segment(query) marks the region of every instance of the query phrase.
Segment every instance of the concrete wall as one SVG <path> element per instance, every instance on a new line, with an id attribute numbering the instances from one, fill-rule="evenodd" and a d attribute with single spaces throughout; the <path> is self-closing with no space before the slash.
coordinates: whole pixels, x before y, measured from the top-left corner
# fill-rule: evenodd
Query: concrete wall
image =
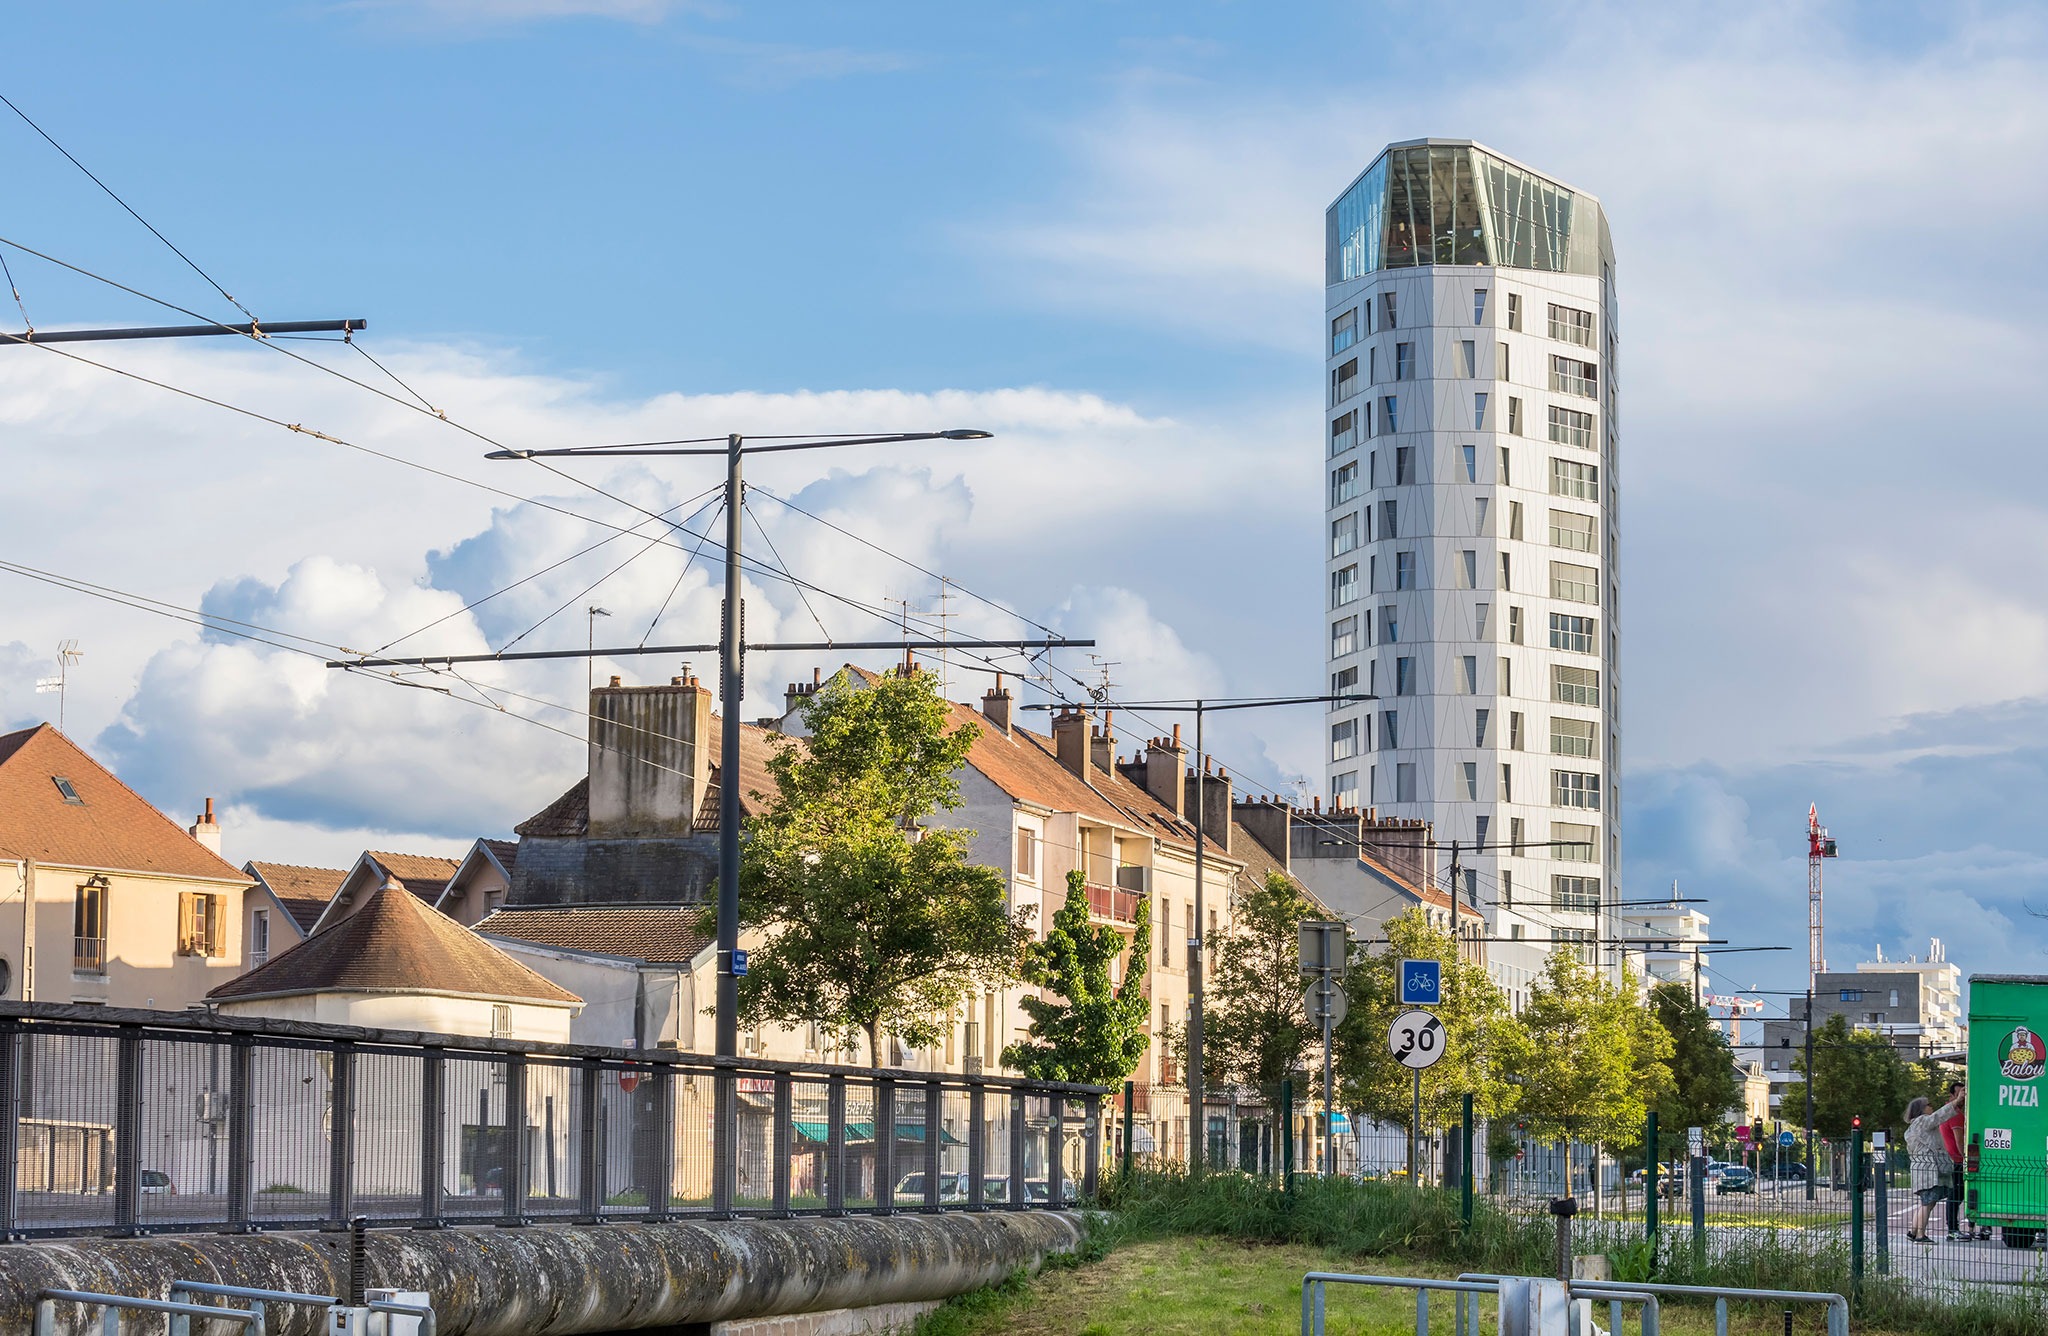
<path id="1" fill-rule="evenodd" d="M 1084 1233 L 1079 1216 L 1062 1212 L 962 1212 L 939 1215 L 681 1223 L 373 1232 L 366 1241 L 367 1284 L 428 1292 L 443 1336 L 560 1336 L 941 1299 L 999 1281 L 1020 1267 L 1035 1271 L 1049 1255 L 1074 1250 Z M 0 1246 L 0 1331 L 28 1331 L 36 1293 L 50 1287 L 163 1298 L 174 1280 L 202 1280 L 319 1294 L 336 1294 L 345 1286 L 349 1263 L 345 1234 L 279 1234 L 241 1236 L 206 1235 L 130 1240 L 85 1239 Z M 313 1336 L 324 1319 L 304 1308 L 273 1310 L 271 1330 L 284 1336 Z M 57 1336 L 97 1334 L 100 1309 L 60 1306 Z"/>

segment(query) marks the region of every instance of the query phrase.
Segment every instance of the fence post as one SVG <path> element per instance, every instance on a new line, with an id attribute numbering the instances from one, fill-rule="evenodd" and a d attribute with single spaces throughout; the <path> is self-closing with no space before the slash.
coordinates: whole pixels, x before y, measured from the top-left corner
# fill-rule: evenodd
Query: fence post
<path id="1" fill-rule="evenodd" d="M 0 1022 L 0 1242 L 11 1241 L 15 1234 L 19 1160 L 18 1133 L 22 1111 L 19 1107 L 19 1063 L 18 1046 L 22 1038 L 18 1024 L 11 1020 Z"/>
<path id="2" fill-rule="evenodd" d="M 1694 1252 L 1696 1260 L 1704 1259 L 1706 1242 L 1705 1227 L 1705 1155 L 1688 1156 L 1688 1188 L 1691 1201 L 1691 1214 Z"/>
<path id="3" fill-rule="evenodd" d="M 969 1089 L 968 1188 L 967 1203 L 969 1210 L 985 1210 L 985 1182 L 987 1153 L 985 1116 L 986 1112 L 985 1086 L 978 1077 L 973 1077 Z"/>
<path id="4" fill-rule="evenodd" d="M 330 1104 L 330 1152 L 328 1216 L 325 1227 L 329 1229 L 347 1229 L 353 1213 L 354 1115 L 354 1046 L 346 1040 L 336 1042 L 331 1055 Z"/>
<path id="5" fill-rule="evenodd" d="M 507 1053 L 504 1121 L 506 1136 L 503 1196 L 504 1200 L 503 1225 L 523 1224 L 528 1172 L 525 1154 L 526 1110 L 526 1061 L 523 1052 Z"/>
<path id="6" fill-rule="evenodd" d="M 1124 1083 L 1123 1119 L 1121 1129 L 1121 1174 L 1126 1181 L 1133 1174 L 1133 1125 L 1135 1098 L 1135 1082 L 1127 1079 Z"/>
<path id="7" fill-rule="evenodd" d="M 1851 1254 L 1850 1288 L 1852 1300 L 1860 1303 L 1865 1259 L 1865 1217 L 1862 1198 L 1862 1162 L 1864 1135 L 1861 1128 L 1857 1127 L 1852 1131 L 1849 1171 Z"/>
<path id="8" fill-rule="evenodd" d="M 658 1138 L 653 1161 L 653 1182 L 648 1184 L 648 1210 L 650 1220 L 661 1221 L 669 1220 L 676 1163 L 677 1122 L 675 1092 L 675 1067 L 663 1061 L 652 1066 L 647 1079 L 652 1081 L 654 1135 Z"/>
<path id="9" fill-rule="evenodd" d="M 421 1210 L 417 1228 L 440 1228 L 443 1224 L 445 1183 L 445 1152 L 447 1124 L 445 1051 L 430 1045 L 422 1051 L 421 1087 L 422 1098 L 420 1159 L 421 1173 Z"/>
<path id="10" fill-rule="evenodd" d="M 596 1223 L 600 1218 L 604 1196 L 603 1169 L 600 1157 L 600 1132 L 604 1109 L 602 1085 L 603 1070 L 597 1058 L 585 1058 L 581 1066 L 580 1099 L 582 1119 L 579 1131 L 579 1202 L 583 1223 Z M 551 1145 L 547 1153 L 552 1157 Z"/>
<path id="11" fill-rule="evenodd" d="M 1877 1146 L 1873 1152 L 1874 1192 L 1873 1210 L 1878 1224 L 1875 1234 L 1875 1249 L 1878 1274 L 1889 1275 L 1889 1210 L 1888 1206 L 1889 1150 L 1888 1146 Z"/>
<path id="12" fill-rule="evenodd" d="M 722 1065 L 712 1072 L 713 1097 L 711 1219 L 731 1219 L 736 1181 L 736 1117 L 737 1099 L 736 1072 Z"/>
<path id="13" fill-rule="evenodd" d="M 929 1209 L 937 1209 L 940 1203 L 940 1183 L 942 1123 L 942 1088 L 936 1080 L 926 1085 L 924 1128 L 924 1149 L 923 1160 L 925 1176 L 924 1205 Z"/>
<path id="14" fill-rule="evenodd" d="M 254 1042 L 250 1037 L 237 1035 L 229 1043 L 228 1136 L 227 1203 L 230 1232 L 246 1232 L 250 1227 L 253 1202 L 253 1060 Z"/>
<path id="15" fill-rule="evenodd" d="M 846 1099 L 846 1079 L 843 1074 L 835 1073 L 828 1078 L 827 1140 L 826 1163 L 827 1169 L 826 1202 L 828 1215 L 841 1215 L 845 1213 L 846 1162 L 845 1145 Z"/>
<path id="16" fill-rule="evenodd" d="M 892 1212 L 895 1204 L 895 1115 L 894 1082 L 886 1076 L 878 1076 L 875 1082 L 874 1112 L 872 1125 L 875 1171 L 874 1193 L 877 1213 L 886 1215 Z"/>
<path id="17" fill-rule="evenodd" d="M 133 1026 L 122 1026 L 117 1041 L 117 1094 L 115 1140 L 115 1222 L 119 1233 L 136 1234 L 139 1199 L 141 1105 L 141 1032 Z"/>
<path id="18" fill-rule="evenodd" d="M 773 1114 L 775 1121 L 772 1136 L 772 1209 L 777 1215 L 786 1216 L 791 1213 L 791 1157 L 793 1150 L 793 1074 L 787 1071 L 779 1071 L 773 1075 Z"/>
<path id="19" fill-rule="evenodd" d="M 1101 1133 L 1101 1118 L 1102 1104 L 1100 1096 L 1092 1094 L 1084 1097 L 1085 1120 L 1083 1133 L 1084 1153 L 1084 1164 L 1081 1196 L 1083 1200 L 1092 1203 L 1098 1200 L 1100 1191 L 1099 1170 L 1100 1153 L 1102 1148 Z"/>
<path id="20" fill-rule="evenodd" d="M 1645 1238 L 1650 1243 L 1653 1266 L 1655 1261 L 1659 1227 L 1659 1186 L 1658 1115 L 1656 1110 L 1652 1109 L 1646 1113 L 1645 1134 Z"/>
<path id="21" fill-rule="evenodd" d="M 1025 1194 L 1025 1185 L 1027 1173 L 1025 1162 L 1027 1102 L 1021 1088 L 1012 1086 L 1010 1096 L 1011 1103 L 1010 1118 L 1011 1152 L 1008 1203 L 1011 1209 L 1024 1209 L 1028 1204 Z"/>
<path id="22" fill-rule="evenodd" d="M 1461 1147 L 1462 1152 L 1460 1214 L 1462 1230 L 1469 1232 L 1472 1228 L 1474 1209 L 1474 1190 L 1473 1177 L 1475 1161 L 1473 1142 L 1475 1130 L 1474 1096 L 1469 1092 L 1462 1095 L 1462 1124 Z"/>
<path id="23" fill-rule="evenodd" d="M 1295 1143 L 1295 1132 L 1293 1122 L 1293 1089 L 1291 1078 L 1282 1078 L 1280 1091 L 1281 1115 L 1281 1127 L 1284 1140 L 1282 1151 L 1282 1174 L 1284 1191 L 1292 1191 Z"/>
<path id="24" fill-rule="evenodd" d="M 1048 1159 L 1047 1171 L 1048 1187 L 1048 1206 L 1059 1210 L 1065 1203 L 1064 1154 L 1065 1093 L 1055 1092 L 1049 1098 L 1050 1116 L 1047 1137 Z"/>

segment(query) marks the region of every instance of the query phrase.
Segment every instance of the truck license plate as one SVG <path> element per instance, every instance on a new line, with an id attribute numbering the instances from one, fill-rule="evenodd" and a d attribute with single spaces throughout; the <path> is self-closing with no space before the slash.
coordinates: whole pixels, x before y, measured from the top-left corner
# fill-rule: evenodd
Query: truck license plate
<path id="1" fill-rule="evenodd" d="M 2010 1150 L 2012 1146 L 2012 1134 L 2010 1129 L 1992 1128 L 1984 1130 L 1982 1144 L 1984 1149 L 2001 1150 Z"/>

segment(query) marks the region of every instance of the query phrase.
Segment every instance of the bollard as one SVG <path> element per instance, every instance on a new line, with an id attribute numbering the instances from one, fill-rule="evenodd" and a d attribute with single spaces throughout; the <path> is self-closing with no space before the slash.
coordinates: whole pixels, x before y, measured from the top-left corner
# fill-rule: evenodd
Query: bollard
<path id="1" fill-rule="evenodd" d="M 1645 1236 L 1651 1245 L 1652 1265 L 1654 1269 L 1658 1236 L 1659 1185 L 1658 1178 L 1658 1114 L 1653 1108 L 1647 1112 L 1645 1128 Z"/>
<path id="2" fill-rule="evenodd" d="M 1282 1078 L 1280 1094 L 1281 1112 L 1281 1131 L 1284 1139 L 1282 1149 L 1282 1166 L 1283 1190 L 1291 1192 L 1293 1185 L 1294 1147 L 1293 1104 L 1293 1088 L 1291 1079 Z"/>
<path id="3" fill-rule="evenodd" d="M 1705 1180 L 1706 1158 L 1702 1155 L 1694 1155 L 1689 1159 L 1689 1190 L 1691 1198 L 1691 1213 L 1694 1251 L 1696 1259 L 1704 1258 L 1706 1242 L 1705 1223 Z"/>
<path id="4" fill-rule="evenodd" d="M 1133 1172 L 1133 1120 L 1135 1097 L 1135 1081 L 1127 1080 L 1124 1084 L 1124 1114 L 1122 1128 L 1121 1161 L 1122 1176 L 1127 1183 Z"/>
<path id="5" fill-rule="evenodd" d="M 1578 1206 L 1574 1197 L 1568 1196 L 1550 1201 L 1549 1209 L 1556 1221 L 1556 1241 L 1555 1268 L 1558 1281 L 1569 1283 L 1572 1278 L 1572 1218 L 1577 1212 Z"/>

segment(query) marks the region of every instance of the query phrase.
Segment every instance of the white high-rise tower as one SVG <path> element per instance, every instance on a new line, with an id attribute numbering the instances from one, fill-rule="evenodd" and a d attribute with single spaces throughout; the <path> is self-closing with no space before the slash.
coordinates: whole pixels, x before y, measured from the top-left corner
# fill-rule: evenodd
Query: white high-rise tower
<path id="1" fill-rule="evenodd" d="M 1611 966 L 1618 878 L 1617 345 L 1611 238 L 1597 200 L 1467 141 L 1426 139 L 1391 145 L 1327 210 L 1327 605 L 1332 692 L 1363 690 L 1379 700 L 1330 712 L 1327 784 L 1334 803 L 1430 821 L 1440 846 L 1461 843 L 1460 897 L 1484 913 L 1496 976 L 1518 996 L 1555 941 L 1579 942 L 1585 959 Z"/>

